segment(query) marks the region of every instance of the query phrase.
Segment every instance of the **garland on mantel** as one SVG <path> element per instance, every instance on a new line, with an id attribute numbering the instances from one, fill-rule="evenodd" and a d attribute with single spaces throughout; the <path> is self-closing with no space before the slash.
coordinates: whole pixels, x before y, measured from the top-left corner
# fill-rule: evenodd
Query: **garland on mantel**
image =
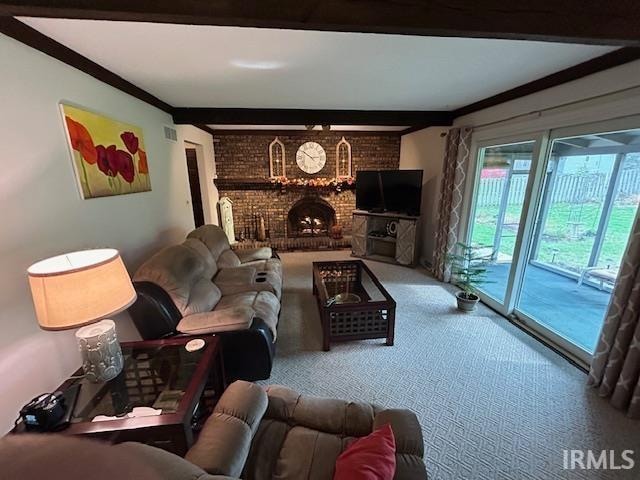
<path id="1" fill-rule="evenodd" d="M 355 184 L 355 178 L 351 176 L 347 177 L 335 178 L 325 178 L 321 177 L 308 179 L 300 178 L 290 179 L 286 177 L 279 177 L 271 179 L 271 183 L 277 185 L 281 188 L 284 189 L 289 186 L 320 188 L 333 188 L 336 192 L 340 192 L 343 189 L 353 188 Z"/>

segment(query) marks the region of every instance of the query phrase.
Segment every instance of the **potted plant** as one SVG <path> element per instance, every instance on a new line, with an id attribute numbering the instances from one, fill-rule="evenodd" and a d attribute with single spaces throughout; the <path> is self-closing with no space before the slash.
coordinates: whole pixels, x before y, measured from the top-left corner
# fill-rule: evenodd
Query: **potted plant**
<path id="1" fill-rule="evenodd" d="M 452 279 L 454 284 L 461 288 L 461 291 L 456 294 L 458 309 L 465 312 L 470 312 L 474 311 L 479 300 L 477 293 L 477 287 L 484 284 L 489 283 L 486 279 L 486 267 L 492 260 L 492 255 L 483 255 L 478 252 L 479 248 L 460 242 L 455 245 L 457 253 L 448 254 L 447 259 L 451 269 Z"/>

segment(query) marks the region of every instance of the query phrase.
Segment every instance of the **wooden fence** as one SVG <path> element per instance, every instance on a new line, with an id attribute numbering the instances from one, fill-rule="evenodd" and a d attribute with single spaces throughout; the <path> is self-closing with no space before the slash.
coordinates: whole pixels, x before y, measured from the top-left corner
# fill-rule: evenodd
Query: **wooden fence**
<path id="1" fill-rule="evenodd" d="M 602 202 L 605 198 L 610 178 L 610 174 L 597 173 L 593 174 L 561 174 L 556 176 L 551 199 L 552 203 L 575 203 Z M 477 203 L 478 207 L 499 206 L 506 183 L 506 177 L 501 178 L 485 178 L 480 180 Z M 640 171 L 636 169 L 622 170 L 621 174 L 618 194 L 624 197 L 640 195 Z M 508 205 L 522 204 L 524 201 L 528 175 L 514 174 L 511 179 L 508 200 Z"/>

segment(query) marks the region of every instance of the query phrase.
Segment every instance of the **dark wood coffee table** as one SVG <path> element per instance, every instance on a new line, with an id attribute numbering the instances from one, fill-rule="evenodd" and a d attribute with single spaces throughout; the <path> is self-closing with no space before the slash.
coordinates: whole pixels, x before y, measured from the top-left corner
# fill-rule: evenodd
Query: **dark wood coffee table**
<path id="1" fill-rule="evenodd" d="M 386 338 L 386 345 L 392 346 L 394 342 L 395 315 L 396 303 L 365 263 L 360 260 L 345 261 L 313 262 L 313 292 L 316 297 L 321 318 L 323 337 L 323 351 L 329 351 L 331 342 L 337 342 L 368 339 Z"/>
<path id="2" fill-rule="evenodd" d="M 206 346 L 194 352 L 188 352 L 185 348 L 186 343 L 195 337 L 121 343 L 125 363 L 123 372 L 112 381 L 101 383 L 92 383 L 83 378 L 72 378 L 82 376 L 81 368 L 57 389 L 62 391 L 76 384 L 81 384 L 79 394 L 70 425 L 59 433 L 73 435 L 86 435 L 103 439 L 113 443 L 136 441 L 156 446 L 183 456 L 194 441 L 194 431 L 198 426 L 198 420 L 206 417 L 226 388 L 220 339 L 214 336 L 202 336 Z M 131 418 L 125 416 L 135 407 L 151 407 L 163 410 L 160 415 Z M 96 416 L 123 417 L 117 419 L 101 421 L 92 421 Z M 24 427 L 20 423 L 13 431 L 17 433 L 24 431 Z"/>

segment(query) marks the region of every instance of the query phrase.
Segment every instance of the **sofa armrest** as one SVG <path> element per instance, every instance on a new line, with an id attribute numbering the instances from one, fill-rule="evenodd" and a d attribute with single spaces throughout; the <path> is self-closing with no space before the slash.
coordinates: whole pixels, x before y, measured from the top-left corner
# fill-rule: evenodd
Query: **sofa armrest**
<path id="1" fill-rule="evenodd" d="M 218 334 L 222 340 L 224 363 L 227 382 L 239 379 L 251 381 L 268 379 L 271 373 L 276 345 L 270 327 L 261 319 L 256 317 L 248 330 L 229 331 Z"/>
<path id="2" fill-rule="evenodd" d="M 242 264 L 254 261 L 261 260 L 267 260 L 272 258 L 273 253 L 271 247 L 258 247 L 260 248 L 246 249 L 238 249 L 234 251 L 240 260 Z"/>
<path id="3" fill-rule="evenodd" d="M 248 329 L 251 325 L 255 316 L 255 309 L 245 306 L 237 306 L 206 312 L 198 313 L 186 316 L 181 319 L 176 328 L 179 332 L 192 335 L 197 335 L 211 333 L 218 333 L 228 331 L 244 330 Z"/>
<path id="4" fill-rule="evenodd" d="M 426 468 L 423 460 L 424 452 L 424 444 L 421 427 L 415 414 L 409 410 L 401 409 L 389 409 L 378 411 L 374 418 L 373 428 L 376 429 L 386 424 L 390 424 L 394 434 L 396 445 L 396 472 L 393 480 L 414 480 L 419 478 L 426 479 L 427 475 Z"/>
<path id="5" fill-rule="evenodd" d="M 137 294 L 137 298 L 133 305 L 129 307 L 128 311 L 137 329 L 144 340 L 158 339 L 168 337 L 176 334 L 176 327 L 182 317 L 182 315 L 166 291 L 159 286 L 151 282 L 141 281 L 134 281 L 133 284 Z"/>
<path id="6" fill-rule="evenodd" d="M 267 396 L 264 390 L 255 384 L 243 381 L 236 381 L 227 388 L 201 430 L 198 440 L 186 454 L 185 459 L 200 467 L 209 473 L 233 476 L 240 476 L 248 456 L 252 439 L 267 408 Z"/>

